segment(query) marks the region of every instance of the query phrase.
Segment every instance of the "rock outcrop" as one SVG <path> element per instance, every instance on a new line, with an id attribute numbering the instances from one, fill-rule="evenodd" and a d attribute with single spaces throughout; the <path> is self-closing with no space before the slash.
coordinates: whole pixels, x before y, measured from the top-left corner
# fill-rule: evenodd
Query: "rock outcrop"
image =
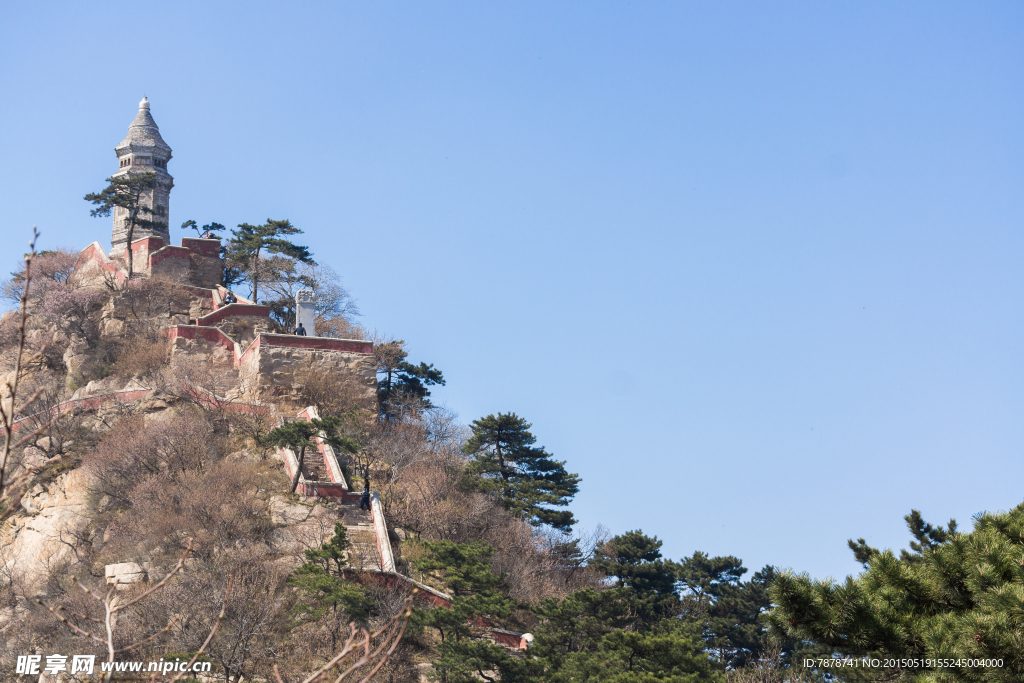
<path id="1" fill-rule="evenodd" d="M 96 532 L 88 528 L 91 520 L 87 500 L 89 479 L 86 469 L 78 468 L 64 472 L 50 481 L 37 484 L 21 500 L 22 513 L 15 516 L 3 527 L 0 539 L 0 559 L 4 573 L 20 584 L 27 595 L 43 595 L 49 572 L 71 562 L 77 547 L 82 543 L 81 538 Z M 28 457 L 40 457 L 33 453 Z"/>

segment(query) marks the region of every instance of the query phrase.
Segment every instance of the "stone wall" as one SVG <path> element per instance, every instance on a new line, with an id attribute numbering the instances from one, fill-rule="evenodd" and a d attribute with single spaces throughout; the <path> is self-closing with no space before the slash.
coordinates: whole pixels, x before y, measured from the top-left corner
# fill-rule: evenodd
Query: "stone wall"
<path id="1" fill-rule="evenodd" d="M 240 361 L 240 381 L 251 398 L 295 405 L 301 404 L 300 396 L 304 374 L 311 371 L 335 374 L 343 378 L 347 389 L 353 391 L 353 396 L 370 401 L 375 400 L 377 386 L 375 362 L 371 342 L 312 337 L 296 337 L 287 335 L 263 334 L 242 354 Z"/>
<path id="2" fill-rule="evenodd" d="M 250 315 L 233 315 L 224 318 L 214 325 L 223 331 L 243 348 L 248 347 L 259 335 L 274 331 L 279 327 L 273 321 L 266 317 Z M 204 324 L 204 320 L 199 320 L 200 324 Z M 214 315 L 220 311 L 215 311 Z"/>
<path id="3" fill-rule="evenodd" d="M 165 243 L 161 237 L 149 236 L 132 241 L 133 276 L 160 277 L 201 288 L 211 289 L 221 284 L 223 275 L 223 262 L 220 256 L 220 240 L 214 239 L 182 238 L 182 246 L 173 246 Z M 102 286 L 104 273 L 123 282 L 126 274 L 127 248 L 115 249 L 116 257 L 112 258 L 104 253 L 99 244 L 95 242 L 80 253 L 77 277 L 84 286 Z"/>
<path id="4" fill-rule="evenodd" d="M 98 289 L 105 289 L 107 279 L 122 283 L 126 280 L 124 263 L 119 259 L 111 259 L 106 253 L 98 242 L 94 242 L 80 252 L 74 275 L 76 283 L 80 286 Z"/>
<path id="5" fill-rule="evenodd" d="M 193 338 L 187 338 L 183 336 L 177 336 L 172 338 L 171 354 L 173 363 L 176 357 L 185 357 L 201 363 L 210 363 L 214 366 L 233 373 L 235 369 L 234 350 L 218 339 L 208 339 L 198 335 Z"/>
<path id="6" fill-rule="evenodd" d="M 190 251 L 190 281 L 194 286 L 214 288 L 222 284 L 224 263 L 220 255 L 220 239 L 182 238 L 181 245 Z"/>

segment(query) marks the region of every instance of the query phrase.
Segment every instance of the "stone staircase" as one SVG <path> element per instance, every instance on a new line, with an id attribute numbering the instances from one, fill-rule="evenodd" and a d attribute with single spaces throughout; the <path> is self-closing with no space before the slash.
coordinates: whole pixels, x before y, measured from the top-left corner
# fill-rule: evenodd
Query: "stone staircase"
<path id="1" fill-rule="evenodd" d="M 300 481 L 300 491 L 307 491 L 301 495 L 314 496 L 323 495 L 324 486 L 337 486 L 338 490 L 330 495 L 340 509 L 342 522 L 350 548 L 347 554 L 347 563 L 355 577 L 377 577 L 369 579 L 392 586 L 402 583 L 419 589 L 424 600 L 438 608 L 449 608 L 453 605 L 451 596 L 399 573 L 396 568 L 379 497 L 374 493 L 371 499 L 372 508 L 381 517 L 375 521 L 372 511 L 359 508 L 360 495 L 349 491 L 345 482 L 326 484 L 305 489 Z M 307 449 L 302 469 L 303 479 L 308 483 L 322 481 L 320 469 L 331 477 L 340 478 L 340 463 L 334 463 L 333 450 L 326 446 L 324 454 L 319 453 L 314 442 Z M 487 629 L 491 638 L 495 643 L 516 653 L 524 652 L 533 636 L 497 628 L 485 620 L 478 620 L 478 625 Z M 309 407 L 294 417 L 278 417 L 277 426 L 300 419 L 314 419 L 317 415 L 314 407 Z M 284 460 L 286 472 L 295 466 L 295 457 L 289 449 L 278 449 L 279 456 Z M 325 468 L 324 456 L 332 458 Z"/>
<path id="2" fill-rule="evenodd" d="M 359 509 L 359 495 L 348 494 L 344 497 L 333 499 L 340 504 L 343 523 L 346 529 L 347 538 L 351 545 L 348 560 L 349 567 L 356 571 L 383 571 L 383 566 L 371 511 Z M 318 451 L 315 438 L 311 438 L 301 468 L 303 478 L 308 481 L 329 481 L 331 477 L 325 466 L 323 455 Z M 303 419 L 298 416 L 280 416 L 277 421 L 277 426 L 282 426 L 287 423 Z"/>
<path id="3" fill-rule="evenodd" d="M 330 478 L 327 473 L 322 454 L 318 451 L 316 440 L 311 437 L 302 463 L 302 477 L 308 480 L 329 480 Z M 295 420 L 289 419 L 288 423 Z"/>
<path id="4" fill-rule="evenodd" d="M 356 571 L 368 570 L 381 571 L 381 562 L 371 512 L 359 509 L 359 500 L 348 499 L 343 504 L 343 523 L 346 529 L 347 537 L 352 546 L 349 552 L 349 566 Z"/>

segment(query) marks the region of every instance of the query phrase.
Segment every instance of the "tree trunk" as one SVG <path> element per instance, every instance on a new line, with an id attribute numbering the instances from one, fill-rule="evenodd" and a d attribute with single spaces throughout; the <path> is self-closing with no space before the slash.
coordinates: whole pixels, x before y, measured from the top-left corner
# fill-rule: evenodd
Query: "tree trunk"
<path id="1" fill-rule="evenodd" d="M 128 270 L 127 279 L 130 280 L 132 276 L 133 268 L 133 261 L 132 240 L 134 229 L 134 219 L 129 217 L 129 222 L 126 239 L 127 238 L 126 250 L 127 252 L 127 262 Z"/>
<path id="2" fill-rule="evenodd" d="M 291 488 L 292 494 L 296 491 L 299 479 L 301 475 L 301 471 L 304 460 L 304 457 L 306 446 L 300 447 L 297 463 L 296 471 L 293 477 Z"/>
<path id="3" fill-rule="evenodd" d="M 260 264 L 259 260 L 261 248 L 257 248 L 251 260 L 250 270 L 253 279 L 252 300 L 254 304 L 258 304 L 258 288 Z"/>

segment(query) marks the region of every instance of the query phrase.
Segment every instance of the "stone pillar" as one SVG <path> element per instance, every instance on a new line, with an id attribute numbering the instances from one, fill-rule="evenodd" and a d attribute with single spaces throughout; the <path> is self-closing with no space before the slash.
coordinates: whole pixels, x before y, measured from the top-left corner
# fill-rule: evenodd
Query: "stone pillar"
<path id="1" fill-rule="evenodd" d="M 313 290 L 299 290 L 296 295 L 296 328 L 300 324 L 303 326 L 309 336 L 315 336 L 315 311 L 316 295 Z"/>

